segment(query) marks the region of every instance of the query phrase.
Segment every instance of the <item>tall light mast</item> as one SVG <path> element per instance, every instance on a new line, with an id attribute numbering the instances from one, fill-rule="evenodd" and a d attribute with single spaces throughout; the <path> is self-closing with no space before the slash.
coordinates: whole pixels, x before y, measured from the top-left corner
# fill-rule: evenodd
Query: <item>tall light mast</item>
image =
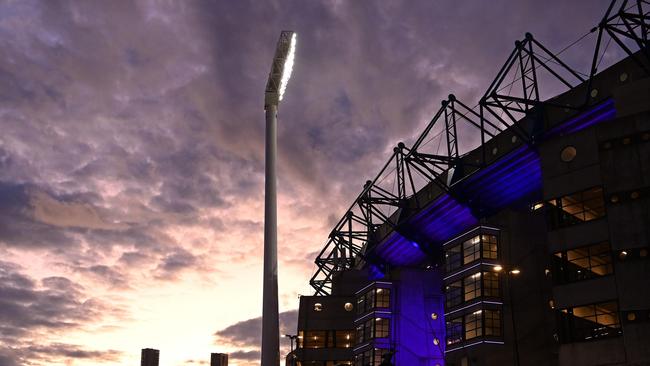
<path id="1" fill-rule="evenodd" d="M 265 202 L 263 297 L 261 366 L 280 366 L 280 360 L 279 337 L 280 337 L 278 299 L 277 240 L 277 212 L 276 179 L 277 131 L 277 120 L 278 106 L 282 98 L 292 71 L 294 59 L 296 42 L 296 33 L 292 31 L 282 31 L 279 38 L 267 84 L 265 94 L 266 131 L 265 154 Z"/>

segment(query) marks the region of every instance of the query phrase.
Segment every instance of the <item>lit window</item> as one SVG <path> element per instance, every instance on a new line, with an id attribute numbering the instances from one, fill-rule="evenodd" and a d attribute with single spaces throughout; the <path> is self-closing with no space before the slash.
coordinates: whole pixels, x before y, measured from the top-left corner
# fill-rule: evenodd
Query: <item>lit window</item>
<path id="1" fill-rule="evenodd" d="M 577 224 L 594 220 L 605 216 L 605 210 L 603 192 L 602 187 L 595 187 L 584 191 L 554 199 L 548 201 L 549 205 L 547 211 L 548 219 L 548 223 L 551 228 L 558 228 Z"/>
<path id="2" fill-rule="evenodd" d="M 498 257 L 497 237 L 493 235 L 481 235 L 482 247 L 482 257 L 486 259 L 497 259 Z"/>
<path id="3" fill-rule="evenodd" d="M 485 333 L 486 336 L 501 336 L 501 316 L 499 310 L 484 310 L 483 313 L 484 315 Z"/>
<path id="4" fill-rule="evenodd" d="M 337 330 L 333 333 L 335 333 L 334 339 L 334 343 L 333 347 L 340 348 L 349 348 L 353 342 L 354 340 L 354 335 L 353 337 L 354 332 L 351 330 Z"/>
<path id="5" fill-rule="evenodd" d="M 483 279 L 482 277 L 483 283 L 483 296 L 490 297 L 500 297 L 499 288 L 499 274 L 495 272 L 482 272 Z"/>
<path id="6" fill-rule="evenodd" d="M 389 324 L 390 320 L 385 318 L 376 318 L 375 320 L 374 329 L 375 327 L 375 332 L 374 337 L 377 338 L 384 338 L 389 336 L 389 328 L 390 328 Z"/>
<path id="7" fill-rule="evenodd" d="M 481 296 L 481 273 L 479 272 L 466 277 L 463 279 L 464 291 L 464 301 L 466 302 Z"/>
<path id="8" fill-rule="evenodd" d="M 621 331 L 617 302 L 610 302 L 580 306 L 572 308 L 562 309 L 558 311 L 558 328 L 561 330 L 560 337 L 563 343 L 598 339 L 620 335 Z"/>
<path id="9" fill-rule="evenodd" d="M 480 236 L 477 236 L 463 242 L 463 264 L 467 264 L 472 262 L 480 258 Z"/>
<path id="10" fill-rule="evenodd" d="M 555 253 L 552 258 L 553 268 L 553 276 L 555 283 L 560 284 L 573 282 L 607 275 L 613 273 L 612 255 L 610 246 L 608 242 L 604 242 L 593 245 L 577 248 Z"/>
<path id="11" fill-rule="evenodd" d="M 303 347 L 304 331 L 300 330 L 298 333 L 297 342 L 297 348 L 301 348 Z"/>
<path id="12" fill-rule="evenodd" d="M 304 340 L 305 348 L 325 348 L 327 340 L 327 331 L 314 330 L 310 330 L 305 332 L 305 336 Z"/>
<path id="13" fill-rule="evenodd" d="M 465 339 L 468 340 L 477 337 L 482 336 L 482 311 L 478 310 L 470 314 L 465 315 L 464 319 L 465 331 Z"/>
<path id="14" fill-rule="evenodd" d="M 390 289 L 382 289 L 380 288 L 376 290 L 376 302 L 375 307 L 380 308 L 386 308 L 390 307 Z"/>

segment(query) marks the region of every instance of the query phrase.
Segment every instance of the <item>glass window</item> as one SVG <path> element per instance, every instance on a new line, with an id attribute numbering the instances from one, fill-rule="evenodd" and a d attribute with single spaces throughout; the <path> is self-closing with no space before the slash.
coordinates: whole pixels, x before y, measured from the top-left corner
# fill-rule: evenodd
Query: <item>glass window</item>
<path id="1" fill-rule="evenodd" d="M 481 234 L 482 248 L 482 257 L 486 259 L 498 259 L 498 254 L 497 237 L 493 235 Z"/>
<path id="2" fill-rule="evenodd" d="M 468 340 L 482 335 L 482 310 L 478 310 L 470 314 L 465 315 L 464 319 L 465 333 L 465 339 Z"/>
<path id="3" fill-rule="evenodd" d="M 380 308 L 386 308 L 390 307 L 390 289 L 387 289 L 379 288 L 377 289 L 376 290 L 376 303 L 375 307 Z"/>
<path id="4" fill-rule="evenodd" d="M 304 337 L 305 348 L 325 348 L 327 337 L 327 331 L 313 330 L 305 332 L 305 339 Z"/>
<path id="5" fill-rule="evenodd" d="M 580 341 L 585 341 L 620 335 L 621 329 L 618 311 L 618 307 L 616 302 L 612 301 L 610 302 L 587 305 L 560 310 L 557 312 L 558 317 L 561 341 L 565 343 Z"/>
<path id="6" fill-rule="evenodd" d="M 364 332 L 364 324 L 361 324 L 357 326 L 356 331 L 356 343 L 359 344 L 365 342 L 366 340 Z"/>
<path id="7" fill-rule="evenodd" d="M 558 198 L 549 200 L 547 212 L 548 223 L 551 228 L 557 228 L 564 227 L 594 220 L 605 216 L 605 208 L 602 187 L 595 187 L 587 190 Z"/>
<path id="8" fill-rule="evenodd" d="M 446 341 L 447 345 L 449 345 L 457 343 L 462 342 L 463 338 L 463 317 L 458 317 L 446 321 Z"/>
<path id="9" fill-rule="evenodd" d="M 480 236 L 476 236 L 463 242 L 463 264 L 467 264 L 479 259 L 480 257 Z"/>
<path id="10" fill-rule="evenodd" d="M 499 288 L 499 274 L 496 272 L 482 272 L 483 288 L 483 296 L 490 297 L 500 297 Z"/>
<path id="11" fill-rule="evenodd" d="M 481 273 L 479 272 L 466 277 L 463 279 L 464 289 L 464 301 L 466 302 L 481 296 Z"/>
<path id="12" fill-rule="evenodd" d="M 377 289 L 372 289 L 364 293 L 357 298 L 357 314 L 361 315 L 375 308 L 386 308 L 390 307 L 390 289 L 384 288 L 375 288 Z"/>
<path id="13" fill-rule="evenodd" d="M 363 336 L 366 341 L 367 341 L 373 338 L 374 330 L 374 322 L 371 320 L 364 322 Z"/>
<path id="14" fill-rule="evenodd" d="M 485 335 L 488 336 L 501 336 L 501 318 L 499 310 L 484 310 Z"/>
<path id="15" fill-rule="evenodd" d="M 357 314 L 362 314 L 366 311 L 365 302 L 365 294 L 363 294 L 357 298 L 357 304 L 356 308 L 357 310 Z"/>
<path id="16" fill-rule="evenodd" d="M 375 332 L 374 337 L 377 338 L 382 338 L 389 337 L 389 335 L 390 319 L 382 318 L 376 318 L 375 321 Z"/>
<path id="17" fill-rule="evenodd" d="M 373 348 L 375 349 L 367 350 L 354 356 L 354 366 L 379 366 L 382 362 L 382 356 L 389 351 L 388 350 L 377 348 Z"/>
<path id="18" fill-rule="evenodd" d="M 461 252 L 462 247 L 461 245 L 457 245 L 448 249 L 445 254 L 445 258 L 446 272 L 450 272 L 461 267 L 462 265 L 462 250 Z"/>
<path id="19" fill-rule="evenodd" d="M 302 348 L 304 343 L 303 338 L 304 340 L 304 331 L 300 330 L 298 333 L 297 342 L 297 348 Z"/>
<path id="20" fill-rule="evenodd" d="M 446 286 L 446 291 L 445 295 L 446 301 L 446 308 L 449 309 L 462 303 L 463 299 L 463 290 L 462 281 L 457 281 Z"/>
<path id="21" fill-rule="evenodd" d="M 387 353 L 387 350 L 383 349 L 375 348 L 374 351 L 374 361 L 373 366 L 381 365 L 381 364 L 383 360 L 383 355 Z"/>
<path id="22" fill-rule="evenodd" d="M 610 246 L 608 242 L 605 242 L 555 253 L 552 259 L 553 265 L 553 278 L 557 284 L 573 282 L 607 275 L 613 273 L 612 254 Z"/>
<path id="23" fill-rule="evenodd" d="M 351 347 L 354 340 L 354 332 L 351 330 L 338 330 L 336 331 L 335 332 L 335 347 L 340 348 L 347 348 Z"/>

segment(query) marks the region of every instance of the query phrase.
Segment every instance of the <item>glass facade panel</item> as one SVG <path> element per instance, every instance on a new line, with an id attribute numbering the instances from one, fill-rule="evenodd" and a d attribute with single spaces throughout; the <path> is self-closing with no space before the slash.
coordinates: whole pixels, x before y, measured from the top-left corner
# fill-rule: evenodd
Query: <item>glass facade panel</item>
<path id="1" fill-rule="evenodd" d="M 501 336 L 501 315 L 499 310 L 484 310 L 484 327 L 486 336 Z"/>
<path id="2" fill-rule="evenodd" d="M 377 338 L 384 338 L 389 336 L 389 331 L 390 321 L 389 319 L 381 318 L 376 318 L 375 321 L 375 332 L 374 337 Z"/>
<path id="3" fill-rule="evenodd" d="M 376 288 L 368 291 L 358 296 L 357 301 L 357 314 L 361 315 L 374 309 L 375 308 L 390 308 L 390 289 L 386 288 Z"/>
<path id="4" fill-rule="evenodd" d="M 364 323 L 358 325 L 356 331 L 356 343 L 359 344 L 370 340 L 374 338 L 384 338 L 390 336 L 390 319 L 386 318 L 376 318 L 365 321 Z"/>
<path id="5" fill-rule="evenodd" d="M 463 341 L 463 317 L 458 317 L 456 318 L 450 319 L 446 321 L 446 344 L 449 345 L 461 342 Z"/>
<path id="6" fill-rule="evenodd" d="M 351 330 L 338 330 L 336 331 L 335 332 L 335 347 L 338 348 L 350 348 L 352 345 L 354 341 L 354 332 Z"/>
<path id="7" fill-rule="evenodd" d="M 304 343 L 306 348 L 325 348 L 327 339 L 327 331 L 323 330 L 312 330 L 305 332 Z"/>
<path id="8" fill-rule="evenodd" d="M 612 254 L 610 246 L 608 242 L 582 247 L 560 252 L 554 254 L 552 259 L 553 265 L 553 278 L 557 284 L 568 283 L 607 275 L 613 273 Z"/>
<path id="9" fill-rule="evenodd" d="M 370 349 L 358 354 L 354 358 L 354 366 L 380 366 L 383 360 L 382 358 L 384 354 L 388 353 L 387 349 L 373 348 L 375 349 Z"/>
<path id="10" fill-rule="evenodd" d="M 462 281 L 457 281 L 446 286 L 446 291 L 445 295 L 446 303 L 446 308 L 448 309 L 458 305 L 463 302 L 463 290 Z"/>
<path id="11" fill-rule="evenodd" d="M 470 314 L 465 315 L 464 318 L 465 336 L 465 340 L 467 340 L 481 336 L 482 336 L 482 311 L 478 310 Z"/>
<path id="12" fill-rule="evenodd" d="M 584 191 L 549 200 L 547 203 L 547 219 L 550 228 L 560 228 L 594 220 L 605 216 L 605 207 L 602 187 L 595 187 Z"/>
<path id="13" fill-rule="evenodd" d="M 376 300 L 375 307 L 380 308 L 386 308 L 390 307 L 390 289 L 385 289 L 379 288 L 377 289 L 376 290 L 376 294 L 375 298 Z"/>
<path id="14" fill-rule="evenodd" d="M 558 327 L 561 331 L 560 336 L 562 342 L 567 343 L 581 341 L 585 341 L 621 335 L 621 328 L 617 303 L 613 301 L 611 302 L 587 305 L 559 310 L 557 313 L 559 322 Z"/>
<path id="15" fill-rule="evenodd" d="M 445 254 L 445 258 L 446 272 L 450 272 L 459 268 L 462 266 L 462 245 L 457 245 L 448 249 Z"/>
<path id="16" fill-rule="evenodd" d="M 463 264 L 467 264 L 475 261 L 479 259 L 481 254 L 480 247 L 480 236 L 477 236 L 465 241 L 462 245 L 463 249 Z"/>
<path id="17" fill-rule="evenodd" d="M 464 265 L 472 263 L 480 259 L 498 259 L 498 238 L 496 235 L 488 234 L 480 234 L 469 239 L 457 245 L 451 246 L 445 249 L 445 269 L 447 273 L 452 272 L 460 268 Z"/>
<path id="18" fill-rule="evenodd" d="M 464 301 L 466 302 L 481 296 L 481 273 L 479 272 L 471 275 L 463 279 L 464 295 Z"/>
<path id="19" fill-rule="evenodd" d="M 499 274 L 495 272 L 482 272 L 483 288 L 483 296 L 488 297 L 500 297 L 499 284 Z"/>
<path id="20" fill-rule="evenodd" d="M 488 235 L 485 234 L 481 235 L 482 247 L 482 257 L 488 259 L 498 259 L 498 252 L 497 237 L 493 235 Z"/>

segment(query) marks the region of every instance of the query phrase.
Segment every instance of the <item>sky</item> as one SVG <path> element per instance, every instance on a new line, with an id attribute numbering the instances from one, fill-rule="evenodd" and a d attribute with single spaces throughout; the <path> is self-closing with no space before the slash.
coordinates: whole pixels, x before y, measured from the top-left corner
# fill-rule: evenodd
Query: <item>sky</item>
<path id="1" fill-rule="evenodd" d="M 33 365 L 137 365 L 142 347 L 160 349 L 162 366 L 207 364 L 210 352 L 228 352 L 232 366 L 258 365 L 261 304 L 264 160 L 264 89 L 278 35 L 284 28 L 298 32 L 295 69 L 280 107 L 278 165 L 279 284 L 282 334 L 295 333 L 298 296 L 312 294 L 308 281 L 315 269 L 313 262 L 333 226 L 368 180 L 374 176 L 398 141 L 412 142 L 450 92 L 472 106 L 487 88 L 518 39 L 529 31 L 551 50 L 558 51 L 596 26 L 609 0 L 521 0 L 306 1 L 300 0 L 177 1 L 167 0 L 64 1 L 0 0 L 0 366 Z M 565 56 L 585 69 L 593 42 L 589 37 Z"/>

